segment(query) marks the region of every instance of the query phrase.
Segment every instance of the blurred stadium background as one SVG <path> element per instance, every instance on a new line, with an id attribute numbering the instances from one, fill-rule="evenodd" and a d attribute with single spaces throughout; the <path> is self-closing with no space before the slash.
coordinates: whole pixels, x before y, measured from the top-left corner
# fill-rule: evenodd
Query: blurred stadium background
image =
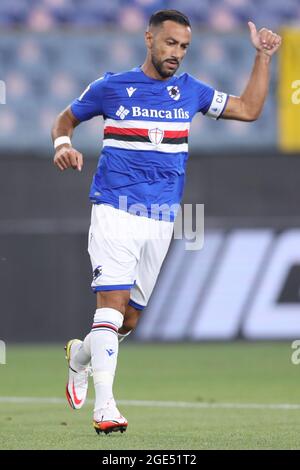
<path id="1" fill-rule="evenodd" d="M 184 202 L 205 204 L 205 242 L 203 251 L 185 252 L 183 241 L 174 241 L 151 301 L 132 340 L 229 340 L 240 337 L 252 339 L 279 339 L 294 338 L 300 335 L 300 219 L 299 208 L 300 186 L 300 141 L 298 93 L 300 74 L 299 42 L 300 0 L 210 0 L 176 0 L 172 1 L 146 0 L 85 0 L 0 0 L 0 78 L 6 87 L 6 104 L 0 104 L 0 213 L 1 338 L 8 342 L 57 341 L 87 332 L 94 307 L 94 297 L 89 288 L 91 272 L 86 247 L 89 213 L 88 189 L 101 147 L 102 119 L 95 119 L 77 129 L 74 144 L 86 156 L 83 174 L 70 171 L 61 175 L 52 165 L 53 150 L 49 134 L 54 117 L 93 80 L 107 71 L 122 71 L 142 63 L 145 53 L 143 34 L 149 15 L 157 9 L 170 7 L 182 10 L 192 19 L 193 42 L 181 70 L 189 72 L 220 90 L 233 94 L 241 93 L 251 70 L 254 56 L 247 29 L 249 18 L 259 27 L 266 26 L 283 34 L 283 44 L 280 54 L 273 58 L 270 91 L 261 119 L 253 123 L 213 121 L 199 115 L 192 124 L 191 149 Z M 161 327 L 155 328 L 159 318 Z"/>
<path id="2" fill-rule="evenodd" d="M 90 437 L 90 407 L 79 415 L 70 414 L 63 399 L 65 372 L 61 346 L 68 338 L 84 336 L 89 329 L 96 300 L 90 289 L 91 268 L 86 248 L 90 213 L 88 191 L 101 147 L 102 119 L 95 119 L 76 130 L 74 145 L 86 156 L 83 173 L 69 171 L 62 174 L 52 165 L 53 149 L 49 134 L 54 117 L 85 89 L 86 85 L 107 71 L 122 71 L 143 63 L 145 52 L 143 34 L 149 15 L 159 8 L 176 8 L 189 15 L 193 28 L 193 43 L 181 68 L 225 93 L 240 94 L 250 73 L 255 53 L 250 44 L 247 23 L 249 19 L 283 34 L 283 46 L 272 62 L 270 91 L 262 116 L 255 123 L 215 122 L 199 115 L 192 124 L 191 147 L 184 203 L 205 204 L 205 242 L 201 251 L 186 251 L 184 240 L 174 240 L 155 291 L 135 333 L 122 346 L 116 384 L 116 397 L 134 400 L 175 400 L 165 409 L 158 402 L 141 410 L 124 401 L 122 407 L 132 426 L 125 437 L 101 442 L 101 448 L 294 448 L 298 447 L 299 384 L 297 367 L 291 365 L 291 341 L 300 337 L 300 93 L 300 0 L 48 0 L 0 0 L 0 192 L 0 283 L 1 299 L 0 338 L 7 344 L 7 366 L 1 366 L 0 395 L 0 448 L 100 448 Z M 192 402 L 188 407 L 171 408 L 177 400 Z M 268 340 L 257 345 L 245 340 Z M 283 344 L 268 341 L 285 340 Z"/>

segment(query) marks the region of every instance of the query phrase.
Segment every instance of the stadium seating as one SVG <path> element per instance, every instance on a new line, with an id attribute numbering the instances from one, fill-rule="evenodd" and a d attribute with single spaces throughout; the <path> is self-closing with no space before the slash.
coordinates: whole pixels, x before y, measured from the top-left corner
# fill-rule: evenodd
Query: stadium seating
<path id="1" fill-rule="evenodd" d="M 230 30 L 234 27 L 244 26 L 245 22 L 251 19 L 260 25 L 267 24 L 274 29 L 282 24 L 299 24 L 300 18 L 300 6 L 298 0 L 203 0 L 199 1 L 191 0 L 111 0 L 107 1 L 93 0 L 0 0 L 0 26 L 5 27 L 25 27 L 32 30 L 50 30 L 54 28 L 69 27 L 75 28 L 106 27 L 117 26 L 130 31 L 143 29 L 148 17 L 153 11 L 163 8 L 172 8 L 184 11 L 190 18 L 195 27 L 202 27 L 220 30 Z"/>
<path id="2" fill-rule="evenodd" d="M 30 150 L 38 147 L 45 150 L 52 148 L 49 134 L 54 117 L 85 89 L 88 83 L 101 76 L 106 71 L 120 71 L 129 69 L 142 63 L 145 55 L 144 41 L 141 33 L 123 33 L 120 38 L 112 30 L 105 33 L 92 32 L 88 34 L 69 32 L 36 33 L 10 32 L 2 33 L 0 45 L 0 79 L 5 81 L 7 90 L 7 105 L 0 105 L 0 149 L 12 148 L 22 150 Z M 181 72 L 186 71 L 219 90 L 238 95 L 242 91 L 250 72 L 254 56 L 254 51 L 250 44 L 247 32 L 228 33 L 224 35 L 220 33 L 212 32 L 199 33 L 195 32 L 192 45 L 181 68 Z M 270 93 L 263 114 L 263 119 L 253 123 L 214 121 L 198 116 L 192 126 L 191 148 L 215 150 L 224 146 L 237 149 L 254 146 L 275 146 L 276 134 L 276 97 L 275 80 L 276 58 L 273 63 L 273 70 Z M 98 155 L 101 136 L 101 119 L 96 119 L 76 131 L 76 143 L 94 155 Z M 17 133 L 18 139 L 13 138 Z"/>

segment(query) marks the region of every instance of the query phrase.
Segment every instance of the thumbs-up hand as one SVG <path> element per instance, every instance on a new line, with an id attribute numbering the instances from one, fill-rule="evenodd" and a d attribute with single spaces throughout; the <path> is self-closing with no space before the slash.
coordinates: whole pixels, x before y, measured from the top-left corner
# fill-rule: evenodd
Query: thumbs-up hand
<path id="1" fill-rule="evenodd" d="M 248 24 L 250 31 L 250 35 L 252 43 L 256 50 L 264 53 L 269 56 L 271 56 L 277 51 L 281 44 L 282 39 L 278 34 L 274 33 L 270 30 L 263 28 L 257 31 L 255 24 L 249 20 Z"/>

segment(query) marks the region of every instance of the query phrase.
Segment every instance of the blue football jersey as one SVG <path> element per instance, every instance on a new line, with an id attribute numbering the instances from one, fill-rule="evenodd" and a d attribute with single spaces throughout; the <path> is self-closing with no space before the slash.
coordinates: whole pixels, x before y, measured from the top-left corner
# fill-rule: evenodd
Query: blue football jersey
<path id="1" fill-rule="evenodd" d="M 138 215 L 173 221 L 182 198 L 185 179 L 185 168 L 188 155 L 188 137 L 191 122 L 196 113 L 200 112 L 216 119 L 222 114 L 228 98 L 227 94 L 217 91 L 186 73 L 163 80 L 157 80 L 149 77 L 138 67 L 127 72 L 115 74 L 109 73 L 90 84 L 80 97 L 71 104 L 72 113 L 80 121 L 85 121 L 100 115 L 104 117 L 104 127 L 103 146 L 90 191 L 90 198 L 93 203 L 99 204 L 103 203 Z"/>

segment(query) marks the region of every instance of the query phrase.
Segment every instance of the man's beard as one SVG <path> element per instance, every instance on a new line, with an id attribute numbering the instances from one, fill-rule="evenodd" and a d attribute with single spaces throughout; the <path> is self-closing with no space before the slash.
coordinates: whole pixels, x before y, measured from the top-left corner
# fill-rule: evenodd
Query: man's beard
<path id="1" fill-rule="evenodd" d="M 179 66 L 179 64 L 178 63 L 178 67 L 173 70 L 168 71 L 163 69 L 164 62 L 161 62 L 157 60 L 156 59 L 153 55 L 151 59 L 152 61 L 152 63 L 159 75 L 163 78 L 168 78 L 174 75 L 177 70 Z"/>

